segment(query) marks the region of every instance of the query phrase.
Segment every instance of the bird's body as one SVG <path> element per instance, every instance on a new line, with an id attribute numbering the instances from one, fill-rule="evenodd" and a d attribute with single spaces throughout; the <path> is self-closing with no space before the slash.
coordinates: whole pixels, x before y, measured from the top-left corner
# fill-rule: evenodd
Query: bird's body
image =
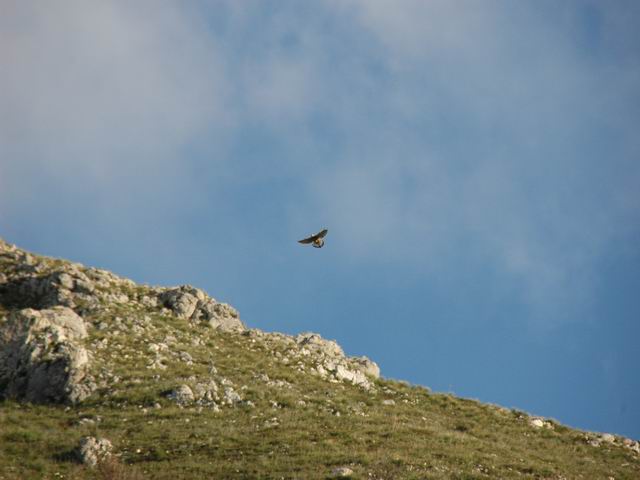
<path id="1" fill-rule="evenodd" d="M 322 248 L 324 245 L 324 241 L 323 239 L 326 235 L 328 231 L 327 229 L 323 229 L 323 230 L 311 236 L 304 239 L 298 241 L 299 243 L 304 244 L 311 244 L 315 248 Z"/>

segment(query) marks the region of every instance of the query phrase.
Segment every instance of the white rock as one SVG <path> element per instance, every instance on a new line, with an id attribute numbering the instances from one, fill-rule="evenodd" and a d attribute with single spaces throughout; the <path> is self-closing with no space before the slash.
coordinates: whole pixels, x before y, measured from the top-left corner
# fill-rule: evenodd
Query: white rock
<path id="1" fill-rule="evenodd" d="M 87 437 L 83 437 L 80 442 L 77 452 L 78 457 L 81 462 L 93 468 L 100 462 L 103 461 L 111 455 L 112 449 L 112 445 L 110 441 L 104 438 Z"/>
<path id="2" fill-rule="evenodd" d="M 184 286 L 168 290 L 160 294 L 160 301 L 165 307 L 170 308 L 177 317 L 187 319 L 196 322 L 204 321 L 214 328 L 225 331 L 230 330 L 244 330 L 245 328 L 239 318 L 238 312 L 228 304 L 217 302 L 203 291 L 185 284 Z"/>
<path id="3" fill-rule="evenodd" d="M 604 442 L 612 444 L 615 443 L 615 439 L 614 435 L 607 433 L 605 433 L 600 436 L 600 439 Z"/>
<path id="4" fill-rule="evenodd" d="M 334 341 L 324 339 L 318 334 L 310 332 L 306 332 L 298 335 L 294 338 L 296 342 L 300 347 L 304 347 L 310 351 L 314 351 L 332 357 L 344 357 L 344 353 L 341 347 Z"/>
<path id="5" fill-rule="evenodd" d="M 82 318 L 69 308 L 59 306 L 42 310 L 25 309 L 12 313 L 0 332 L 0 393 L 11 398 L 19 398 L 38 403 L 55 402 L 80 402 L 90 395 L 97 387 L 88 373 L 89 355 L 79 341 L 87 336 L 86 327 Z"/>
<path id="6" fill-rule="evenodd" d="M 534 418 L 529 421 L 530 425 L 536 428 L 540 428 L 544 427 L 545 422 L 542 419 L 538 418 Z"/>
<path id="7" fill-rule="evenodd" d="M 337 467 L 332 470 L 331 474 L 333 478 L 344 478 L 353 475 L 353 470 L 345 466 L 341 466 L 343 467 Z"/>
<path id="8" fill-rule="evenodd" d="M 187 385 L 184 384 L 179 386 L 173 390 L 169 393 L 168 398 L 174 401 L 179 405 L 183 406 L 192 403 L 195 399 L 194 393 L 191 388 Z"/>
<path id="9" fill-rule="evenodd" d="M 228 404 L 229 405 L 236 405 L 242 403 L 242 399 L 240 396 L 233 388 L 229 387 L 225 387 L 224 394 L 224 402 Z"/>

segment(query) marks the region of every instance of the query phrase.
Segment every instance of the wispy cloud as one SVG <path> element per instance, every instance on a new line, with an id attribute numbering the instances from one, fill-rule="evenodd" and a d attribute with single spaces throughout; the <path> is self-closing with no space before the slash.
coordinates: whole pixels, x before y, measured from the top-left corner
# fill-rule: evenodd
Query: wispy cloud
<path id="1" fill-rule="evenodd" d="M 639 222 L 637 185 L 640 181 L 637 159 L 638 91 L 636 82 L 640 65 L 636 57 L 623 52 L 612 57 L 598 52 L 630 42 L 626 50 L 639 51 L 638 38 L 630 34 L 623 7 L 606 8 L 590 1 L 571 9 L 536 3 L 511 5 L 501 2 L 487 4 L 409 1 L 401 3 L 356 1 L 331 3 L 352 22 L 351 27 L 361 35 L 371 35 L 371 43 L 353 45 L 353 58 L 343 59 L 350 77 L 331 94 L 339 101 L 326 101 L 326 112 L 346 134 L 337 152 L 341 161 L 329 163 L 311 179 L 317 206 L 342 232 L 350 254 L 372 262 L 379 259 L 410 262 L 428 269 L 466 268 L 456 260 L 464 256 L 483 257 L 501 271 L 505 283 L 520 283 L 523 299 L 547 326 L 586 314 L 596 281 L 598 260 Z M 332 73 L 329 68 L 320 75 L 330 81 Z"/>
<path id="2" fill-rule="evenodd" d="M 33 184 L 41 177 L 72 191 L 87 188 L 93 191 L 98 201 L 118 203 L 118 194 L 124 185 L 141 193 L 156 189 L 169 189 L 188 170 L 180 159 L 185 147 L 224 122 L 224 103 L 227 81 L 220 73 L 218 47 L 195 12 L 167 2 L 71 2 L 52 7 L 42 2 L 4 2 L 0 25 L 0 61 L 3 67 L 0 98 L 0 141 L 3 146 L 3 201 L 10 204 L 28 200 L 41 185 Z"/>
<path id="3" fill-rule="evenodd" d="M 639 48 L 634 26 L 640 16 L 637 7 L 584 1 L 567 6 L 541 2 L 445 2 L 355 0 L 314 4 L 215 2 L 212 7 L 160 2 L 66 2 L 53 9 L 43 3 L 5 2 L 0 28 L 1 91 L 0 142 L 4 153 L 0 165 L 0 199 L 13 213 L 42 201 L 37 192 L 97 198 L 103 222 L 133 227 L 147 214 L 157 220 L 188 211 L 240 209 L 262 184 L 286 182 L 288 191 L 277 190 L 291 231 L 307 231 L 309 218 L 328 224 L 349 261 L 404 263 L 436 276 L 451 269 L 464 269 L 467 261 L 486 263 L 499 272 L 503 282 L 520 284 L 523 298 L 542 318 L 580 309 L 593 289 L 597 259 L 620 238 L 633 233 L 640 216 L 638 151 Z M 231 215 L 219 215 L 228 231 L 247 228 Z M 192 241 L 169 227 L 162 233 L 177 236 L 176 243 Z"/>

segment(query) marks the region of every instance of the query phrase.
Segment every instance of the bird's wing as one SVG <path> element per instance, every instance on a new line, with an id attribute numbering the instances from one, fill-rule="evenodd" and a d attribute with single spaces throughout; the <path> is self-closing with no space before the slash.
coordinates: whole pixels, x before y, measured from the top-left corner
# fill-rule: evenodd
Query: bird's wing
<path id="1" fill-rule="evenodd" d="M 298 241 L 299 243 L 308 244 L 314 242 L 317 238 L 322 238 L 326 235 L 328 231 L 327 229 L 324 229 L 318 233 L 304 239 Z"/>

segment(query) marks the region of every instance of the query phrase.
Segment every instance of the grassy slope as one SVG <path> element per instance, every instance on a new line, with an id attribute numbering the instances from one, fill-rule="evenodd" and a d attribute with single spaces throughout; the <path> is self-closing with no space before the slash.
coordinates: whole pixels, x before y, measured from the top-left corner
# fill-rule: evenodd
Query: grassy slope
<path id="1" fill-rule="evenodd" d="M 388 380 L 377 381 L 374 394 L 344 383 L 331 383 L 299 370 L 310 366 L 309 358 L 293 356 L 286 346 L 267 336 L 256 338 L 241 334 L 216 332 L 205 326 L 193 327 L 161 311 L 127 305 L 105 305 L 105 309 L 87 320 L 95 325 L 102 321 L 114 326 L 116 317 L 123 319 L 120 330 L 90 328 L 89 346 L 106 337 L 110 347 L 94 350 L 94 375 L 107 370 L 119 377 L 114 391 L 102 390 L 78 407 L 31 405 L 10 401 L 0 402 L 0 479 L 57 478 L 148 478 L 161 479 L 238 478 L 327 478 L 335 466 L 350 466 L 356 478 L 456 478 L 463 479 L 486 478 L 640 478 L 640 460 L 634 452 L 616 445 L 590 446 L 587 441 L 592 435 L 553 423 L 554 429 L 530 427 L 527 414 L 448 395 L 431 393 L 426 389 Z M 207 378 L 212 363 L 254 407 L 223 407 L 219 412 L 197 407 L 180 408 L 162 396 L 162 392 L 195 378 Z M 117 463 L 92 472 L 73 462 L 70 453 L 85 434 L 110 438 L 118 452 Z M 194 358 L 191 366 L 172 358 L 166 370 L 149 370 L 148 344 L 166 340 L 167 336 L 175 337 L 170 351 L 186 351 Z M 272 379 L 289 381 L 290 387 L 269 386 L 255 375 L 264 372 Z M 135 320 L 147 315 L 146 330 L 134 332 Z M 286 366 L 280 358 L 289 355 L 293 361 Z M 396 405 L 382 404 L 391 398 Z M 143 291 L 145 287 L 127 287 Z"/>

